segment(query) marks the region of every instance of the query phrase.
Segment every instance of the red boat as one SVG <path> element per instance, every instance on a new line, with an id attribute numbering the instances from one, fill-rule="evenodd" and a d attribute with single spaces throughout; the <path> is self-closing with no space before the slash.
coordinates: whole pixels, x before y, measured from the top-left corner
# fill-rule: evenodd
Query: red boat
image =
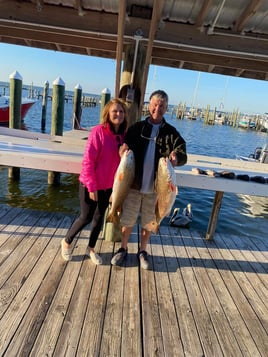
<path id="1" fill-rule="evenodd" d="M 9 109 L 10 97 L 8 96 L 0 96 L 0 125 L 3 126 L 8 126 L 9 124 Z M 21 105 L 21 120 L 23 121 L 24 118 L 28 111 L 33 105 L 36 101 L 32 99 L 26 98 L 22 98 Z"/>

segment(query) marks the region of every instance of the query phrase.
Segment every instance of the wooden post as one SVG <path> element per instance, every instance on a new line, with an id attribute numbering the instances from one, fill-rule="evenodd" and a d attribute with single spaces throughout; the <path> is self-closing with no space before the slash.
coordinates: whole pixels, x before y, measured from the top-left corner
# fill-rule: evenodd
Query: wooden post
<path id="1" fill-rule="evenodd" d="M 79 129 L 81 128 L 80 124 L 81 122 L 82 106 L 81 108 L 82 92 L 82 88 L 78 83 L 75 87 L 74 92 L 73 112 L 73 128 L 75 129 Z"/>
<path id="2" fill-rule="evenodd" d="M 43 134 L 45 132 L 46 122 L 47 103 L 48 98 L 49 82 L 47 81 L 45 81 L 44 86 L 43 96 L 42 103 L 42 111 L 41 126 L 41 130 Z"/>
<path id="3" fill-rule="evenodd" d="M 108 88 L 104 88 L 101 93 L 101 100 L 100 117 L 100 121 L 102 117 L 102 111 L 107 102 L 109 101 L 111 97 L 111 93 L 109 89 Z"/>
<path id="4" fill-rule="evenodd" d="M 65 96 L 65 84 L 63 80 L 59 77 L 53 82 L 52 108 L 51 133 L 51 135 L 57 135 L 62 136 L 63 134 L 64 112 Z M 60 182 L 60 173 L 58 172 L 48 172 L 48 184 L 59 184 Z"/>
<path id="5" fill-rule="evenodd" d="M 223 196 L 224 193 L 220 191 L 216 191 L 215 193 L 212 210 L 208 225 L 206 236 L 206 240 L 212 240 L 214 237 L 216 227 L 219 214 Z"/>
<path id="6" fill-rule="evenodd" d="M 9 127 L 12 128 L 17 129 L 21 129 L 22 125 L 21 120 L 21 110 L 22 88 L 22 78 L 20 74 L 16 71 L 9 76 L 10 80 L 10 97 L 9 120 Z M 20 168 L 16 167 L 9 167 L 8 172 L 8 177 L 11 179 L 19 180 L 20 176 Z"/>
<path id="7" fill-rule="evenodd" d="M 143 77 L 145 65 L 146 53 L 145 47 L 141 44 L 139 44 L 136 60 L 135 70 L 132 74 L 133 68 L 134 59 L 135 51 L 135 44 L 126 46 L 125 59 L 123 69 L 121 81 L 121 87 L 119 97 L 127 101 L 128 115 L 128 122 L 130 126 L 132 124 L 141 119 L 139 118 L 141 103 L 141 88 Z M 129 95 L 129 91 L 133 91 L 132 96 L 134 101 L 128 101 Z"/>

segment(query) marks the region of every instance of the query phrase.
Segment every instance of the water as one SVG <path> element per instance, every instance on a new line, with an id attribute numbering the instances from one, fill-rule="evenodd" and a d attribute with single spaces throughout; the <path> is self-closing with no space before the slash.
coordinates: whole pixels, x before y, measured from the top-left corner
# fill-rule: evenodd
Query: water
<path id="1" fill-rule="evenodd" d="M 46 210 L 52 212 L 58 211 L 75 214 L 79 213 L 78 182 L 76 175 L 61 174 L 61 184 L 57 187 L 47 185 L 47 172 L 35 170 L 21 169 L 21 177 L 19 182 L 9 182 L 7 176 L 7 169 L 0 168 L 1 189 L 0 194 L 0 203 L 6 203 L 12 206 Z M 256 146 L 262 146 L 267 143 L 268 139 L 267 133 L 256 132 L 219 125 L 205 126 L 201 120 L 177 120 L 167 112 L 166 119 L 178 129 L 187 142 L 187 149 L 188 153 L 229 158 L 235 158 L 236 154 L 246 156 L 254 151 Z M 268 220 L 268 198 L 256 197 L 225 193 L 223 199 L 218 222 L 216 232 L 239 235 L 241 233 L 251 236 L 267 236 Z M 176 207 L 182 208 L 191 202 L 194 217 L 190 227 L 202 232 L 206 231 L 215 192 L 188 188 L 179 188 L 179 194 L 175 203 Z M 42 102 L 38 101 L 30 110 L 25 119 L 25 123 L 28 130 L 40 132 L 41 122 L 41 112 Z M 87 128 L 98 123 L 100 115 L 100 106 L 93 108 L 83 108 L 81 126 Z M 73 106 L 70 102 L 65 104 L 65 117 L 64 130 L 70 130 L 72 126 L 72 116 Z M 47 111 L 46 133 L 50 133 L 51 103 L 49 100 Z"/>

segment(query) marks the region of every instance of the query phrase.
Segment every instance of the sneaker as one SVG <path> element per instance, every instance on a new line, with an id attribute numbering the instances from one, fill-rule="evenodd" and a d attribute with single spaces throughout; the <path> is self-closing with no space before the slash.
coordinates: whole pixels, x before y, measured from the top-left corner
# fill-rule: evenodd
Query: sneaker
<path id="1" fill-rule="evenodd" d="M 102 258 L 96 253 L 92 250 L 91 249 L 88 253 L 89 256 L 92 262 L 96 265 L 101 265 L 102 263 Z"/>
<path id="2" fill-rule="evenodd" d="M 140 264 L 140 267 L 143 269 L 148 270 L 149 268 L 148 253 L 145 251 L 141 251 L 137 253 Z"/>
<path id="3" fill-rule="evenodd" d="M 72 260 L 72 256 L 71 251 L 72 251 L 70 245 L 67 249 L 65 245 L 65 241 L 66 240 L 62 239 L 61 244 L 61 252 L 62 258 L 66 261 L 70 261 Z"/>
<path id="4" fill-rule="evenodd" d="M 124 261 L 127 256 L 127 249 L 121 248 L 120 248 L 113 257 L 111 261 L 111 264 L 114 265 L 119 265 Z"/>

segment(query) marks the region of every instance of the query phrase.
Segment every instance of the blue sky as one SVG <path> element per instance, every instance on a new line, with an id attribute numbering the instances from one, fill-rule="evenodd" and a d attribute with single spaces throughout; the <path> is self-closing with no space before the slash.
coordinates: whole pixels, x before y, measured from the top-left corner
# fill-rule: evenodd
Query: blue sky
<path id="1" fill-rule="evenodd" d="M 217 108 L 229 111 L 238 110 L 244 113 L 261 113 L 268 112 L 267 100 L 268 94 L 268 81 L 262 81 L 225 76 L 187 70 L 156 66 L 152 65 L 149 72 L 145 100 L 147 100 L 150 93 L 156 89 L 163 89 L 168 93 L 170 104 L 184 103 L 188 106 L 193 105 L 203 107 L 210 105 L 211 109 Z M 54 79 L 61 77 L 65 83 L 66 90 L 73 90 L 77 84 L 81 84 L 83 92 L 88 93 L 100 94 L 104 88 L 109 88 L 114 97 L 116 61 L 112 60 L 66 53 L 0 43 L 1 64 L 0 75 L 0 82 L 9 82 L 9 75 L 15 71 L 19 72 L 23 79 L 23 84 L 30 85 L 43 86 L 46 80 L 52 89 Z"/>

